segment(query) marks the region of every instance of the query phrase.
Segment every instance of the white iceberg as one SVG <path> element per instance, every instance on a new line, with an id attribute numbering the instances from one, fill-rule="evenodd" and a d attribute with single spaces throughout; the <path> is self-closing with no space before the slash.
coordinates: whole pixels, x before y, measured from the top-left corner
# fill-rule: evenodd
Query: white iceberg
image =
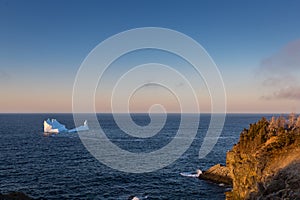
<path id="1" fill-rule="evenodd" d="M 69 133 L 81 131 L 84 131 L 89 130 L 88 123 L 87 125 L 87 120 L 85 120 L 84 123 L 84 125 L 78 127 L 73 129 L 68 130 Z"/>
<path id="2" fill-rule="evenodd" d="M 46 119 L 48 120 L 44 121 L 44 132 L 47 133 L 54 133 L 65 132 L 69 130 L 65 127 L 66 126 L 60 123 L 55 119 Z"/>
<path id="3" fill-rule="evenodd" d="M 84 121 L 84 125 L 79 127 L 68 130 L 64 125 L 60 123 L 55 119 L 46 119 L 48 120 L 44 121 L 44 132 L 47 133 L 56 133 L 67 132 L 71 133 L 73 132 L 84 131 L 89 130 L 87 123 L 87 120 Z"/>

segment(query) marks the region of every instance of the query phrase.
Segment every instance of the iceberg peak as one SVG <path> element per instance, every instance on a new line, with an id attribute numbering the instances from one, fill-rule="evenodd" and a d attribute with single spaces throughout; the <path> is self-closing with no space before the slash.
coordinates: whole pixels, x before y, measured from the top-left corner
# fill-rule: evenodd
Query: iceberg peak
<path id="1" fill-rule="evenodd" d="M 55 119 L 51 119 L 51 121 L 48 117 L 48 119 L 44 121 L 43 126 L 44 124 L 44 132 L 47 133 L 56 133 L 67 132 L 71 133 L 80 131 L 84 131 L 89 130 L 88 124 L 86 119 L 83 125 L 76 128 L 75 128 L 68 130 L 65 125 L 62 124 Z"/>

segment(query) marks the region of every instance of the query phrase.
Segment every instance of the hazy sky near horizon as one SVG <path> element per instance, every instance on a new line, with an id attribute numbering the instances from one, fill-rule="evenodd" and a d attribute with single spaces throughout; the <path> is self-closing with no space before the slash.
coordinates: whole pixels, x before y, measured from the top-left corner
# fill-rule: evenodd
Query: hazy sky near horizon
<path id="1" fill-rule="evenodd" d="M 252 1 L 219 1 L 213 0 L 187 1 L 159 0 L 149 1 L 114 1 L 96 1 L 46 0 L 40 1 L 0 0 L 0 112 L 72 112 L 72 92 L 76 74 L 85 57 L 101 42 L 111 36 L 130 29 L 144 27 L 160 27 L 172 29 L 184 33 L 202 45 L 217 65 L 223 78 L 227 97 L 227 112 L 254 112 L 267 113 L 300 112 L 300 11 L 300 1 L 295 0 L 287 1 L 280 0 Z M 166 63 L 182 72 L 190 80 L 200 84 L 197 93 L 201 112 L 210 112 L 210 102 L 209 95 L 202 80 L 197 78 L 187 64 L 168 53 L 153 51 L 144 51 L 130 54 L 126 58 L 118 60 L 107 73 L 107 80 L 117 79 L 116 75 L 129 68 L 130 65 L 152 62 Z M 178 112 L 178 103 L 171 93 L 154 85 L 147 84 L 130 99 L 130 112 L 146 112 L 152 104 L 163 104 L 169 112 Z M 114 81 L 107 81 L 105 87 L 107 89 L 96 94 L 96 104 L 97 112 L 110 112 L 107 97 Z M 161 72 L 152 72 L 144 80 L 151 82 L 151 77 Z M 121 104 L 128 100 L 118 99 Z M 182 86 L 178 81 L 177 86 Z"/>

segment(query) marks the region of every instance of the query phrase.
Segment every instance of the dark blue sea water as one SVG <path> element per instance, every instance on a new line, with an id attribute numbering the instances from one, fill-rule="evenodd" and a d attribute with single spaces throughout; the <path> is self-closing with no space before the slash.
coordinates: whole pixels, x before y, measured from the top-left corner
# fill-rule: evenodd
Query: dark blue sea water
<path id="1" fill-rule="evenodd" d="M 210 114 L 202 114 L 197 135 L 189 149 L 174 163 L 160 170 L 148 173 L 133 174 L 117 171 L 102 164 L 89 153 L 82 143 L 78 134 L 64 134 L 48 137 L 43 135 L 43 120 L 50 118 L 55 118 L 70 128 L 74 127 L 73 114 L 0 114 L 0 193 L 6 193 L 12 191 L 21 191 L 34 198 L 57 199 L 126 199 L 133 194 L 141 199 L 224 199 L 224 193 L 228 188 L 219 185 L 194 178 L 181 176 L 180 172 L 193 172 L 199 168 L 204 170 L 217 163 L 225 163 L 226 152 L 237 142 L 241 131 L 262 117 L 269 115 L 245 114 L 228 114 L 222 134 L 212 152 L 203 159 L 198 159 L 198 153 L 209 124 Z M 99 114 L 98 118 L 106 134 L 116 145 L 134 152 L 150 152 L 152 148 L 161 148 L 169 142 L 176 132 L 180 119 L 180 115 L 170 114 L 164 127 L 159 134 L 146 141 L 150 143 L 131 141 L 118 127 L 110 114 Z M 147 114 L 132 115 L 137 124 L 144 125 L 150 122 Z"/>

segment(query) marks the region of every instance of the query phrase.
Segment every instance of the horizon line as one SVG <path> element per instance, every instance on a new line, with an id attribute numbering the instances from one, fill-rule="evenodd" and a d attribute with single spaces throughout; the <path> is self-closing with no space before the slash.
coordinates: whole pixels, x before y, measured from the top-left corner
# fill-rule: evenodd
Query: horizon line
<path id="1" fill-rule="evenodd" d="M 168 112 L 164 113 L 160 112 L 154 112 L 150 114 L 292 114 L 290 113 L 300 114 L 300 113 L 290 112 L 227 112 L 223 113 L 219 112 L 211 113 L 213 112 L 202 112 L 198 113 L 194 112 L 186 112 L 182 113 L 178 112 Z M 128 114 L 127 112 L 98 112 L 94 113 L 88 112 L 80 112 L 76 113 L 70 112 L 0 112 L 0 114 Z M 149 114 L 149 112 L 130 112 L 129 114 Z"/>

